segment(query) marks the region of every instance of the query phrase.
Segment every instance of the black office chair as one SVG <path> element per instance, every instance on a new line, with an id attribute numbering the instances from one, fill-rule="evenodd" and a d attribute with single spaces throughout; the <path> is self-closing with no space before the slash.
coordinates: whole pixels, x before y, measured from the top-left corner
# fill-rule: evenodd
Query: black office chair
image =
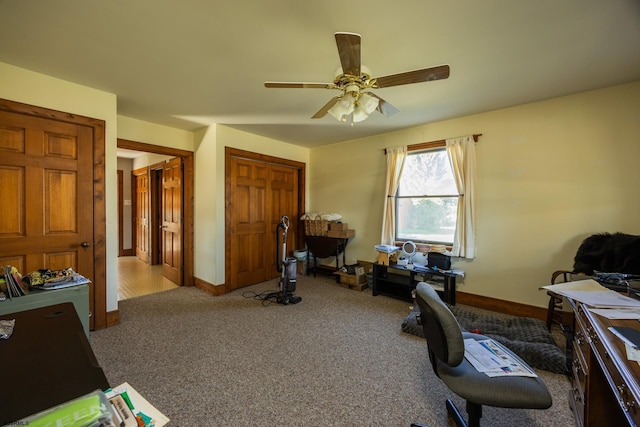
<path id="1" fill-rule="evenodd" d="M 453 419 L 458 427 L 466 426 L 479 427 L 482 414 L 482 405 L 509 408 L 547 409 L 552 405 L 552 399 L 544 383 L 538 378 L 514 376 L 490 377 L 474 368 L 464 357 L 464 339 L 471 338 L 478 340 L 488 339 L 482 335 L 462 332 L 456 319 L 449 309 L 442 301 L 435 290 L 428 284 L 422 282 L 417 284 L 416 293 L 416 301 L 420 310 L 419 321 L 422 327 L 427 341 L 429 356 L 435 374 L 456 394 L 466 400 L 466 407 L 469 420 L 467 425 L 453 402 L 448 398 L 446 405 L 449 417 Z M 527 366 L 529 366 L 516 355 L 509 352 L 516 360 Z M 412 427 L 419 427 L 421 424 L 412 424 Z"/>

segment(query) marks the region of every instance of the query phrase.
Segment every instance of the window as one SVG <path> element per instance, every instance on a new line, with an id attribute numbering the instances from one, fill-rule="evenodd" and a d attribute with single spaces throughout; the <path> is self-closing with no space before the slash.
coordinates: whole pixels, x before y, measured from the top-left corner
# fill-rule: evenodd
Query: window
<path id="1" fill-rule="evenodd" d="M 449 245 L 453 244 L 456 225 L 459 195 L 446 149 L 442 146 L 437 148 L 409 153 L 406 158 L 396 197 L 396 239 L 423 242 L 445 244 Z"/>

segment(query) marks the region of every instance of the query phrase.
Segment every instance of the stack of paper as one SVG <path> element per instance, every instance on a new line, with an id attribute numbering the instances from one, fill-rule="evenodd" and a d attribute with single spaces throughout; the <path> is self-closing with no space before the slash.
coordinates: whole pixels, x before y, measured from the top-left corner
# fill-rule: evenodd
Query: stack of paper
<path id="1" fill-rule="evenodd" d="M 545 289 L 595 308 L 613 308 L 640 307 L 640 301 L 629 297 L 604 287 L 591 278 L 587 280 L 561 283 L 560 284 L 543 286 L 542 288 Z"/>
<path id="2" fill-rule="evenodd" d="M 146 427 L 160 427 L 164 426 L 169 422 L 168 418 L 152 405 L 131 386 L 126 382 L 119 386 L 105 391 L 106 396 L 113 406 L 116 416 L 122 425 L 127 426 L 128 421 L 132 421 L 134 426 L 138 426 L 138 421 Z M 135 419 L 131 419 L 129 414 L 132 414 Z"/>
<path id="3" fill-rule="evenodd" d="M 2 273 L 0 274 L 0 278 L 5 285 L 7 293 L 10 299 L 14 297 L 17 297 L 26 295 L 26 286 L 23 287 L 21 280 L 21 275 L 15 267 L 7 265 L 2 268 Z"/>

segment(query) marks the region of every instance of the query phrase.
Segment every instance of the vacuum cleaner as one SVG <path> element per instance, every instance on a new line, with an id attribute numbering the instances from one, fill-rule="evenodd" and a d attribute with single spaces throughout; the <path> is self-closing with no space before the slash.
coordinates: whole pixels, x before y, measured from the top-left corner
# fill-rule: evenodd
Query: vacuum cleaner
<path id="1" fill-rule="evenodd" d="M 281 274 L 279 285 L 279 289 L 276 295 L 276 302 L 283 305 L 299 303 L 302 298 L 293 294 L 296 288 L 296 276 L 297 260 L 293 257 L 287 256 L 287 234 L 289 226 L 289 219 L 286 215 L 282 215 L 281 222 L 277 225 L 276 232 L 276 242 L 277 246 L 276 255 L 276 261 L 277 269 Z M 280 242 L 280 236 L 282 236 L 282 242 Z M 280 244 L 282 249 L 280 250 Z"/>

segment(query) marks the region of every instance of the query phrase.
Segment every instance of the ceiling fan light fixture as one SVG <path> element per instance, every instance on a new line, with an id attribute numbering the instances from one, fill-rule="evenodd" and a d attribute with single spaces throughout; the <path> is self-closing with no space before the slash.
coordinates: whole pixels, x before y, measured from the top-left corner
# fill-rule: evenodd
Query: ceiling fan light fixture
<path id="1" fill-rule="evenodd" d="M 365 92 L 366 93 L 361 93 L 359 97 L 358 104 L 363 108 L 367 115 L 371 114 L 371 113 L 377 109 L 379 102 L 379 98 L 371 95 Z"/>
<path id="2" fill-rule="evenodd" d="M 355 103 L 355 97 L 346 94 L 341 96 L 337 102 L 328 110 L 328 113 L 332 115 L 337 121 L 347 122 L 347 116 L 354 111 Z"/>
<path id="3" fill-rule="evenodd" d="M 355 123 L 363 121 L 368 118 L 368 115 L 362 107 L 362 106 L 356 106 L 353 113 L 352 121 Z"/>
<path id="4" fill-rule="evenodd" d="M 355 102 L 352 120 L 354 123 L 363 121 L 368 118 L 369 115 L 377 109 L 379 101 L 379 99 L 367 93 L 360 93 L 358 97 Z"/>

